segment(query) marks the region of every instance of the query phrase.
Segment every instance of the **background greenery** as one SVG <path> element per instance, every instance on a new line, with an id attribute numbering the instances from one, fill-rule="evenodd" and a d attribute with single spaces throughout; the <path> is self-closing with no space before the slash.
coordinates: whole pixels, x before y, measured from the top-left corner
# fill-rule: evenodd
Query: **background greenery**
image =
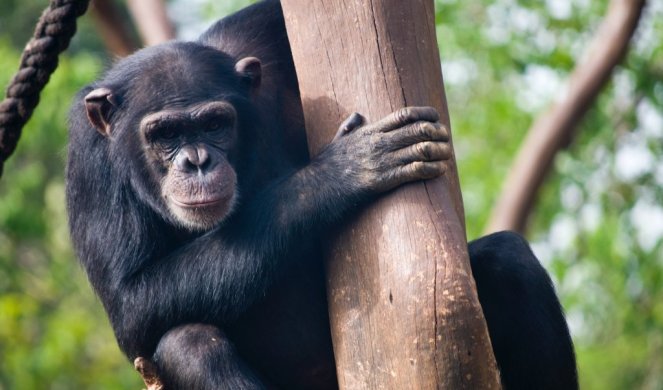
<path id="1" fill-rule="evenodd" d="M 552 273 L 568 315 L 576 345 L 582 386 L 586 389 L 663 389 L 663 72 L 663 3 L 653 0 L 647 8 L 630 53 L 579 129 L 576 141 L 556 160 L 555 169 L 539 197 L 528 236 L 540 258 Z M 141 381 L 118 350 L 104 314 L 72 252 L 67 232 L 64 205 L 63 166 L 66 148 L 66 114 L 75 91 L 92 80 L 109 62 L 88 17 L 84 17 L 78 35 L 42 96 L 42 101 L 24 132 L 15 155 L 8 161 L 0 186 L 0 389 L 139 389 Z M 438 32 L 466 210 L 469 239 L 480 235 L 513 156 L 531 122 L 563 89 L 563 84 L 608 7 L 605 0 L 497 0 L 493 2 L 436 0 Z M 18 63 L 20 50 L 28 38 L 45 0 L 4 0 L 0 5 L 0 85 L 6 85 Z M 192 37 L 213 20 L 249 2 L 171 1 L 170 8 L 183 36 Z"/>

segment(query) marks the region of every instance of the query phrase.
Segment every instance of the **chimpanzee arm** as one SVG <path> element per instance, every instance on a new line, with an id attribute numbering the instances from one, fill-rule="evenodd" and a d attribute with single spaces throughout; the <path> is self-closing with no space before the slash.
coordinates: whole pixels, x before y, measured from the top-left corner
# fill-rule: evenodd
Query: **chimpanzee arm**
<path id="1" fill-rule="evenodd" d="M 410 108 L 395 113 L 379 122 L 353 130 L 358 123 L 357 116 L 352 117 L 348 126 L 342 127 L 333 143 L 305 168 L 279 179 L 254 196 L 220 227 L 189 243 L 164 258 L 149 262 L 146 268 L 125 279 L 116 291 L 121 294 L 108 309 L 120 344 L 131 357 L 151 352 L 142 349 L 144 340 L 154 337 L 155 330 L 190 321 L 220 323 L 231 321 L 263 294 L 277 273 L 284 271 L 284 262 L 295 249 L 295 244 L 315 238 L 324 228 L 337 221 L 353 207 L 375 195 L 407 182 L 439 176 L 444 170 L 444 160 L 449 157 L 448 134 L 437 122 L 438 116 L 434 109 L 427 108 Z M 200 318 L 200 313 L 207 313 L 208 318 Z M 153 335 L 143 334 L 148 328 Z"/>

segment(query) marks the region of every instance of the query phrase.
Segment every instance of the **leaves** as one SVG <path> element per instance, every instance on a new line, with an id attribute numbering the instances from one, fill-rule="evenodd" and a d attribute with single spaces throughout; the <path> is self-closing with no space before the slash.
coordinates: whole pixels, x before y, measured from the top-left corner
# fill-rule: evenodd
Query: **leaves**
<path id="1" fill-rule="evenodd" d="M 24 131 L 16 153 L 7 163 L 0 187 L 0 356 L 0 389 L 76 388 L 139 389 L 140 381 L 117 347 L 104 314 L 72 252 L 66 221 L 63 179 L 68 105 L 76 91 L 94 78 L 100 68 L 99 59 L 82 54 L 72 58 L 64 58 L 42 95 L 41 103 Z M 0 74 L 0 83 L 5 84 L 18 63 L 19 53 L 4 40 L 0 40 L 0 69 L 8 69 Z"/>
<path id="2" fill-rule="evenodd" d="M 582 389 L 622 388 L 663 388 L 663 375 L 661 367 L 663 323 L 661 317 L 663 258 L 663 152 L 663 94 L 661 42 L 663 7 L 651 4 L 646 10 L 631 52 L 578 130 L 578 137 L 568 150 L 558 156 L 553 174 L 547 179 L 536 205 L 529 234 L 535 251 L 553 275 L 568 315 L 577 348 Z M 514 153 L 531 122 L 563 88 L 562 83 L 605 11 L 606 2 L 592 1 L 554 2 L 555 7 L 571 3 L 572 11 L 567 18 L 557 18 L 551 10 L 553 2 L 498 1 L 482 9 L 477 5 L 449 1 L 437 2 L 439 39 L 470 239 L 479 235 Z M 453 77 L 458 71 L 453 68 L 456 61 L 472 63 L 457 83 Z M 454 72 L 446 72 L 449 63 Z"/>

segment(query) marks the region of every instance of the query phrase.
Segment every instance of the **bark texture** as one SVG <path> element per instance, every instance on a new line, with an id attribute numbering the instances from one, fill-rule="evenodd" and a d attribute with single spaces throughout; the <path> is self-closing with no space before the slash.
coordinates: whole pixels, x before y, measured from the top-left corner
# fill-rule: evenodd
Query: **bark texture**
<path id="1" fill-rule="evenodd" d="M 330 238 L 328 266 L 328 291 L 332 331 L 339 381 L 341 389 L 490 389 L 499 387 L 497 371 L 486 327 L 468 261 L 462 201 L 454 162 L 443 178 L 408 185 L 382 197 Z M 403 106 L 430 105 L 438 108 L 444 124 L 449 124 L 435 31 L 433 0 L 366 0 L 282 0 L 301 90 L 310 150 L 313 156 L 332 139 L 337 127 L 348 114 L 357 111 L 374 121 Z"/>

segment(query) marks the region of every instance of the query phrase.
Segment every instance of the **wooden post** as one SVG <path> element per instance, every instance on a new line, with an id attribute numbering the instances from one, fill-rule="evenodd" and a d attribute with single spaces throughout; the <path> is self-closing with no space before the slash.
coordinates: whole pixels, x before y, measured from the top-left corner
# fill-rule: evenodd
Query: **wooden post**
<path id="1" fill-rule="evenodd" d="M 454 163 L 443 178 L 408 185 L 382 197 L 331 238 L 327 266 L 331 324 L 340 388 L 345 389 L 499 389 L 496 365 L 468 261 L 462 204 Z M 311 154 L 315 154 L 332 139 L 337 127 L 348 114 L 356 110 L 373 122 L 404 105 L 431 105 L 438 109 L 445 125 L 449 122 L 435 32 L 433 0 L 282 0 L 290 40 L 299 80 Z"/>

